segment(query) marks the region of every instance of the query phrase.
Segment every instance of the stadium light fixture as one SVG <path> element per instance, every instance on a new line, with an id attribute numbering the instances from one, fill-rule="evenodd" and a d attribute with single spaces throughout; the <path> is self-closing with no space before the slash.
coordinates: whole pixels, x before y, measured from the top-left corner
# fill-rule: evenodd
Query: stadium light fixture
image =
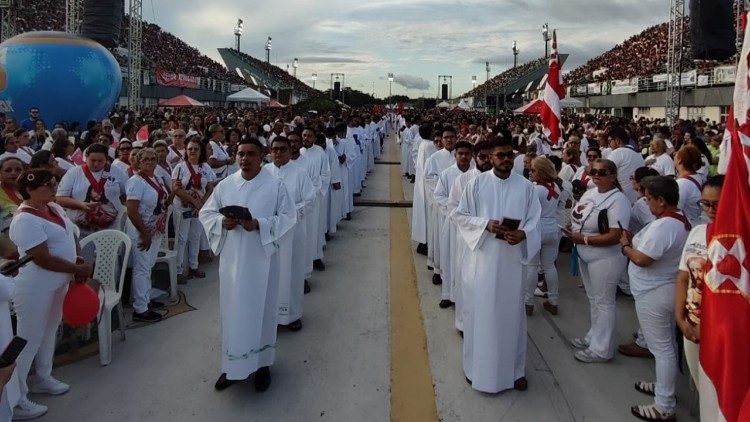
<path id="1" fill-rule="evenodd" d="M 388 73 L 389 89 L 389 95 L 388 102 L 390 106 L 390 104 L 392 100 L 392 84 L 394 80 L 394 74 L 392 73 Z"/>
<path id="2" fill-rule="evenodd" d="M 313 89 L 315 89 L 315 83 L 317 79 L 317 73 L 313 73 L 312 75 Z"/>
<path id="3" fill-rule="evenodd" d="M 548 23 L 544 22 L 546 23 L 542 26 L 542 34 L 545 44 L 545 58 L 549 57 L 548 56 L 548 44 L 551 39 L 550 33 L 549 31 L 549 27 Z"/>
<path id="4" fill-rule="evenodd" d="M 236 48 L 239 53 L 240 50 L 240 40 L 243 33 L 243 20 L 240 18 L 238 18 L 237 22 L 234 28 L 234 34 L 236 38 Z"/>
<path id="5" fill-rule="evenodd" d="M 517 57 L 519 53 L 519 50 L 517 46 L 517 42 L 515 41 L 513 41 L 512 46 L 512 50 L 514 58 L 514 61 L 513 68 L 516 68 L 517 66 Z"/>
<path id="6" fill-rule="evenodd" d="M 272 37 L 270 36 L 268 36 L 265 46 L 266 54 L 266 62 L 269 63 L 270 63 L 270 52 L 272 48 Z"/>
<path id="7" fill-rule="evenodd" d="M 472 82 L 473 88 L 476 88 L 477 82 L 477 76 L 472 76 Z"/>
<path id="8" fill-rule="evenodd" d="M 292 66 L 293 68 L 293 76 L 296 78 L 297 69 L 299 65 L 298 60 L 298 58 L 294 58 Z"/>

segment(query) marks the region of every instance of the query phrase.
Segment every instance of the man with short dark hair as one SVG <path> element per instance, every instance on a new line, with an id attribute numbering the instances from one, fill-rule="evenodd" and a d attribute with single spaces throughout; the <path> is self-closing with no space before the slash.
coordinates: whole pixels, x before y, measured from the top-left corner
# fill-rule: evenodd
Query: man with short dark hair
<path id="1" fill-rule="evenodd" d="M 493 144 L 491 156 L 493 170 L 478 175 L 467 184 L 457 208 L 452 215 L 471 252 L 471 261 L 464 270 L 473 275 L 472 282 L 462 286 L 468 309 L 465 313 L 463 350 L 465 375 L 474 389 L 490 394 L 513 388 L 524 391 L 528 386 L 525 376 L 526 342 L 527 338 L 523 288 L 523 265 L 538 252 L 541 246 L 541 238 L 537 229 L 541 213 L 541 207 L 533 183 L 512 171 L 514 154 L 510 140 L 501 140 Z"/>
<path id="2" fill-rule="evenodd" d="M 240 142 L 236 155 L 241 169 L 218 184 L 199 213 L 199 217 L 209 239 L 213 252 L 219 256 L 219 275 L 222 342 L 221 347 L 222 373 L 215 385 L 216 390 L 223 390 L 238 380 L 243 380 L 255 373 L 254 383 L 256 391 L 265 391 L 271 383 L 270 367 L 275 358 L 277 323 L 278 272 L 279 268 L 278 241 L 293 228 L 296 221 L 295 206 L 283 182 L 261 166 L 265 148 L 256 140 Z M 249 212 L 249 216 L 228 216 L 223 208 L 229 206 L 245 207 Z"/>
<path id="3" fill-rule="evenodd" d="M 21 127 L 29 131 L 34 130 L 36 122 L 40 118 L 39 111 L 39 107 L 31 107 L 28 112 L 29 113 L 29 117 L 25 119 L 21 122 Z"/>

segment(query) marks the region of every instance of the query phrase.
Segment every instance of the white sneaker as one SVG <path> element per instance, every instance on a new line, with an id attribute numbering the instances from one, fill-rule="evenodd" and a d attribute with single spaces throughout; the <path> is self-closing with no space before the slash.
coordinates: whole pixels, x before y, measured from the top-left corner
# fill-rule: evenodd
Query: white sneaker
<path id="1" fill-rule="evenodd" d="M 578 337 L 580 338 L 573 338 L 571 341 L 572 346 L 578 349 L 587 349 L 589 345 L 589 343 L 584 339 L 586 338 L 582 338 Z"/>
<path id="2" fill-rule="evenodd" d="M 604 358 L 596 355 L 591 350 L 587 348 L 587 349 L 578 351 L 574 353 L 574 358 L 580 362 L 589 363 L 602 363 L 607 362 L 611 360 L 611 358 Z"/>
<path id="3" fill-rule="evenodd" d="M 45 379 L 41 379 L 35 376 L 30 378 L 28 384 L 30 392 L 54 395 L 60 395 L 66 393 L 70 389 L 69 385 L 56 379 L 51 376 Z"/>
<path id="4" fill-rule="evenodd" d="M 547 298 L 548 296 L 547 292 L 542 291 L 538 286 L 535 290 L 534 295 L 534 296 L 543 298 Z"/>
<path id="5" fill-rule="evenodd" d="M 45 414 L 48 410 L 47 406 L 42 405 L 29 400 L 26 398 L 21 398 L 13 410 L 13 415 L 12 420 L 28 420 L 37 418 Z"/>

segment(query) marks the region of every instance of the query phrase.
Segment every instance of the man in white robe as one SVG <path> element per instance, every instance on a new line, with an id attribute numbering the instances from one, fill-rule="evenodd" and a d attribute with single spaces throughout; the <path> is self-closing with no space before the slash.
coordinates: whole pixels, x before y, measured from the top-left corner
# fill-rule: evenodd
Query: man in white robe
<path id="1" fill-rule="evenodd" d="M 492 154 L 493 170 L 480 174 L 469 182 L 453 215 L 462 235 L 472 251 L 471 261 L 465 269 L 468 273 L 462 290 L 471 303 L 464 325 L 463 360 L 465 374 L 474 389 L 484 392 L 494 393 L 511 388 L 524 390 L 528 387 L 525 375 L 526 343 L 526 320 L 524 304 L 523 263 L 540 249 L 541 241 L 537 228 L 540 219 L 541 207 L 532 183 L 512 171 L 513 149 L 509 141 L 498 141 L 493 145 Z"/>
<path id="2" fill-rule="evenodd" d="M 411 224 L 412 236 L 412 240 L 418 243 L 417 253 L 427 255 L 428 250 L 427 245 L 427 231 L 428 211 L 425 193 L 425 164 L 427 159 L 438 150 L 433 143 L 432 138 L 432 126 L 428 125 L 423 125 L 419 131 L 419 138 L 415 139 L 415 144 L 418 144 L 419 153 L 416 160 L 415 181 L 413 196 L 412 225 Z"/>
<path id="3" fill-rule="evenodd" d="M 321 135 L 318 136 L 318 145 L 325 150 L 328 161 L 330 172 L 330 181 L 327 192 L 327 200 L 326 231 L 325 236 L 327 242 L 330 238 L 330 234 L 336 233 L 338 222 L 342 219 L 343 185 L 346 174 L 342 174 L 342 170 L 338 155 L 334 145 L 335 133 L 334 127 L 329 127 L 325 129 L 324 142 L 321 143 Z"/>
<path id="4" fill-rule="evenodd" d="M 354 163 L 357 157 L 358 149 L 356 144 L 353 139 L 347 137 L 347 124 L 341 123 L 336 126 L 336 142 L 335 146 L 340 162 L 343 155 L 344 163 L 342 169 L 342 176 L 347 173 L 343 205 L 343 214 L 347 220 L 351 220 L 351 213 L 354 209 L 353 204 L 354 187 L 355 180 Z"/>
<path id="5" fill-rule="evenodd" d="M 455 220 L 450 216 L 450 224 L 455 232 L 454 245 L 456 252 L 454 256 L 452 293 L 454 293 L 455 313 L 455 328 L 463 334 L 463 322 L 469 305 L 464 296 L 462 288 L 467 272 L 467 267 L 466 263 L 471 261 L 469 254 L 474 253 L 469 250 L 467 243 L 460 234 Z M 479 174 L 493 169 L 490 159 L 491 143 L 486 141 L 479 141 L 474 146 L 474 167 L 456 177 L 450 190 L 448 206 L 451 216 L 458 205 L 465 188 L 470 181 Z"/>
<path id="6" fill-rule="evenodd" d="M 645 166 L 645 161 L 640 153 L 636 152 L 634 148 L 629 144 L 629 136 L 626 130 L 621 127 L 613 127 L 609 133 L 609 145 L 612 151 L 607 158 L 614 162 L 617 168 L 617 177 L 623 192 L 627 196 L 630 201 L 631 205 L 639 198 L 639 194 L 634 190 L 629 178 L 634 175 L 636 169 Z"/>
<path id="7" fill-rule="evenodd" d="M 446 169 L 455 163 L 455 153 L 454 149 L 457 138 L 455 129 L 449 126 L 447 126 L 433 136 L 435 144 L 440 143 L 441 149 L 431 155 L 427 162 L 425 173 L 425 188 L 429 206 L 428 231 L 428 264 L 431 260 L 433 268 L 433 284 L 438 285 L 442 283 L 442 270 L 440 257 L 440 232 L 443 219 L 435 193 L 441 173 Z"/>
<path id="8" fill-rule="evenodd" d="M 311 180 L 315 198 L 313 202 L 306 211 L 306 216 L 305 220 L 306 228 L 306 264 L 305 269 L 306 273 L 305 278 L 305 292 L 308 293 L 310 288 L 308 279 L 312 276 L 313 264 L 317 250 L 317 242 L 313 240 L 318 231 L 318 224 L 320 208 L 320 203 L 318 198 L 318 194 L 320 190 L 320 175 L 311 161 L 300 153 L 302 145 L 301 135 L 295 132 L 289 134 L 288 137 L 290 144 L 291 159 L 294 164 L 306 170 Z"/>
<path id="9" fill-rule="evenodd" d="M 307 158 L 314 170 L 320 176 L 320 184 L 318 187 L 318 198 L 319 208 L 316 238 L 311 238 L 308 232 L 308 239 L 314 239 L 316 243 L 313 265 L 314 270 L 325 271 L 325 266 L 322 260 L 324 255 L 323 248 L 325 241 L 325 234 L 327 230 L 327 212 L 328 206 L 327 197 L 331 181 L 330 167 L 326 153 L 321 147 L 315 144 L 317 136 L 314 130 L 310 128 L 305 128 L 302 133 L 302 140 L 304 148 L 300 149 L 300 154 Z"/>
<path id="10" fill-rule="evenodd" d="M 271 383 L 270 367 L 274 363 L 277 328 L 278 260 L 278 243 L 285 234 L 292 230 L 296 221 L 295 207 L 283 182 L 261 167 L 264 148 L 259 142 L 254 140 L 240 142 L 236 156 L 242 170 L 231 175 L 218 184 L 199 213 L 199 218 L 208 236 L 213 252 L 219 256 L 219 272 L 222 337 L 222 374 L 214 387 L 218 390 L 225 389 L 237 380 L 245 379 L 255 372 L 255 387 L 257 391 L 265 391 Z M 245 220 L 231 219 L 224 217 L 219 210 L 230 205 L 248 207 L 253 219 Z"/>
<path id="11" fill-rule="evenodd" d="M 439 304 L 440 308 L 447 308 L 453 305 L 455 301 L 453 263 L 453 258 L 456 253 L 455 243 L 456 235 L 456 229 L 449 216 L 458 203 L 451 204 L 449 197 L 452 184 L 458 176 L 473 168 L 472 153 L 472 144 L 466 141 L 458 141 L 455 148 L 455 163 L 441 172 L 434 194 L 436 207 L 439 213 L 440 225 L 439 241 L 440 265 L 442 281 L 442 291 L 441 300 Z M 443 140 L 444 144 L 448 143 L 444 135 Z"/>
<path id="12" fill-rule="evenodd" d="M 351 164 L 352 172 L 352 193 L 353 197 L 357 197 L 361 195 L 362 185 L 362 176 L 363 172 L 362 167 L 362 162 L 363 164 L 361 141 L 355 127 L 355 120 L 353 117 L 349 117 L 347 121 L 347 132 L 345 137 L 354 143 L 354 147 L 355 157 Z"/>
<path id="13" fill-rule="evenodd" d="M 285 326 L 292 331 L 297 331 L 302 328 L 303 301 L 307 251 L 305 246 L 307 241 L 306 232 L 305 212 L 315 200 L 315 192 L 306 170 L 291 162 L 290 144 L 287 138 L 280 136 L 274 139 L 271 146 L 271 152 L 274 161 L 264 166 L 272 174 L 283 181 L 295 206 L 297 218 L 292 237 L 282 245 L 279 252 L 281 264 L 285 265 L 280 271 L 278 302 L 278 325 Z"/>
<path id="14" fill-rule="evenodd" d="M 411 118 L 407 118 L 405 126 L 399 129 L 399 140 L 401 156 L 400 157 L 400 169 L 403 175 L 408 177 L 412 176 L 409 172 L 409 166 L 412 144 L 414 140 L 414 134 L 411 130 L 412 124 Z"/>

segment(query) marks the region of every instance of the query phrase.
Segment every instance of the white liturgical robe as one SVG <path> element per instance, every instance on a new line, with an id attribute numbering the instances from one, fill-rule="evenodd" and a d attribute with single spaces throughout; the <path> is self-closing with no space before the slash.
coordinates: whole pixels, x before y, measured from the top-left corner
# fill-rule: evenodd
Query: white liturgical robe
<path id="1" fill-rule="evenodd" d="M 220 303 L 222 334 L 222 371 L 230 381 L 245 379 L 259 368 L 272 365 L 274 361 L 277 326 L 278 256 L 279 240 L 292 229 L 296 221 L 295 207 L 284 184 L 266 169 L 262 169 L 252 180 L 244 180 L 241 171 L 231 175 L 218 184 L 198 215 L 207 234 L 213 252 L 219 256 Z M 259 224 L 258 230 L 248 231 L 239 226 L 229 231 L 222 227 L 223 217 L 218 210 L 227 205 L 246 206 Z"/>
<path id="2" fill-rule="evenodd" d="M 315 200 L 315 193 L 310 179 L 305 170 L 290 161 L 281 167 L 277 167 L 273 162 L 268 164 L 264 167 L 284 182 L 296 210 L 297 219 L 292 236 L 288 236 L 280 246 L 280 259 L 278 307 L 278 324 L 287 325 L 301 318 L 303 313 L 304 282 L 306 273 L 306 231 L 305 212 Z"/>
<path id="3" fill-rule="evenodd" d="M 443 171 L 455 163 L 455 151 L 449 151 L 445 149 L 440 149 L 428 158 L 425 168 L 425 194 L 427 199 L 428 209 L 428 229 L 427 233 L 428 247 L 428 261 L 432 260 L 435 274 L 442 274 L 442 270 L 440 257 L 440 231 L 443 220 L 435 195 L 435 191 L 437 187 L 440 176 Z"/>
<path id="4" fill-rule="evenodd" d="M 504 180 L 495 175 L 493 170 L 477 176 L 469 182 L 453 215 L 462 235 L 473 252 L 470 256 L 471 260 L 464 269 L 468 273 L 464 281 L 463 292 L 468 313 L 464 323 L 463 362 L 466 377 L 472 380 L 472 388 L 484 392 L 493 393 L 512 388 L 516 379 L 525 376 L 526 342 L 526 318 L 524 310 L 524 283 L 522 262 L 535 255 L 540 248 L 540 238 L 536 230 L 540 219 L 541 207 L 532 183 L 513 172 Z M 505 218 L 520 220 L 519 228 L 526 232 L 527 240 L 516 245 L 511 245 L 504 240 L 498 239 L 485 229 L 490 219 L 501 221 Z"/>
<path id="5" fill-rule="evenodd" d="M 431 140 L 425 140 L 420 137 L 414 140 L 419 145 L 415 173 L 415 183 L 413 196 L 412 227 L 412 240 L 422 244 L 427 243 L 427 230 L 428 212 L 425 193 L 425 165 L 427 160 L 437 149 Z"/>

